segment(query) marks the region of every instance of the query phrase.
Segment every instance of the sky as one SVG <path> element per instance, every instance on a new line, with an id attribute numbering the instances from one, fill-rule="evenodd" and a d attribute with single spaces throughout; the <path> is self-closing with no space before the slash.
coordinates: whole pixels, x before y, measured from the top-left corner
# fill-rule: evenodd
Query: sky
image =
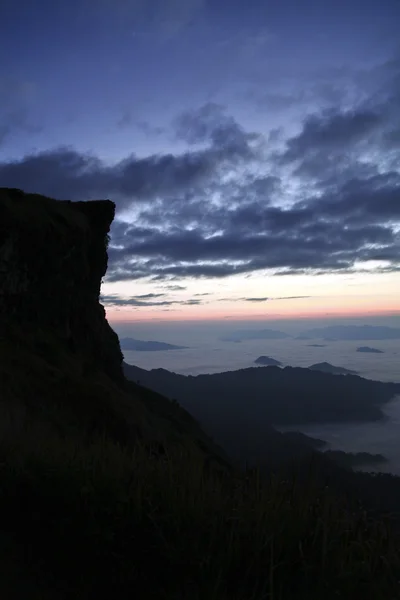
<path id="1" fill-rule="evenodd" d="M 108 271 L 104 279 L 101 298 L 111 322 L 163 320 L 254 319 L 400 314 L 400 79 L 400 0 L 343 1 L 193 0 L 2 0 L 0 7 L 0 186 L 15 187 L 61 199 L 80 200 L 111 199 L 117 204 L 116 217 L 111 230 Z"/>

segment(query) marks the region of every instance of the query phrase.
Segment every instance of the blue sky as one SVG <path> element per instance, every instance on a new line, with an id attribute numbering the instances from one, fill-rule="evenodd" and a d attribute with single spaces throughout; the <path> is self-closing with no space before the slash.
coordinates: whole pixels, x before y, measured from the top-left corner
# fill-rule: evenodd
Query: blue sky
<path id="1" fill-rule="evenodd" d="M 0 10 L 0 57 L 0 101 L 0 184 L 76 201 L 110 197 L 117 203 L 117 217 L 112 229 L 109 270 L 102 292 L 111 319 L 221 318 L 227 314 L 245 317 L 395 312 L 398 308 L 400 249 L 400 45 L 398 39 L 400 1 L 290 2 L 175 0 L 74 0 L 68 3 L 58 0 L 3 0 Z"/>

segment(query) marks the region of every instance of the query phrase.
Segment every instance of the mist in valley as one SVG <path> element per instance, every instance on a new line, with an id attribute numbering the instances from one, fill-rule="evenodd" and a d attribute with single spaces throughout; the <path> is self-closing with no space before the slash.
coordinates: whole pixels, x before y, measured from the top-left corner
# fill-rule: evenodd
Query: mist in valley
<path id="1" fill-rule="evenodd" d="M 320 339 L 303 339 L 302 332 L 315 328 L 330 327 L 337 325 L 370 326 L 397 328 L 400 324 L 399 317 L 378 317 L 369 319 L 288 320 L 235 322 L 162 322 L 119 324 L 113 327 L 120 336 L 130 336 L 143 340 L 154 340 L 187 348 L 155 352 L 124 351 L 125 362 L 147 370 L 162 368 L 181 375 L 193 375 L 219 373 L 254 367 L 257 357 L 265 355 L 281 362 L 283 366 L 308 367 L 316 363 L 325 362 L 357 372 L 363 378 L 385 382 L 400 382 L 400 339 L 375 339 L 371 341 Z M 286 427 L 277 425 L 278 431 L 299 431 L 311 437 L 321 439 L 327 442 L 323 450 L 341 450 L 347 452 L 365 452 L 384 455 L 388 462 L 370 465 L 365 464 L 356 469 L 367 471 L 378 471 L 400 475 L 400 395 L 382 406 L 383 418 L 375 421 L 326 422 L 321 411 L 321 423 L 296 423 Z M 263 437 L 263 424 L 259 425 L 255 432 L 255 419 L 243 409 L 237 423 L 226 409 L 214 419 L 220 423 L 225 422 L 233 437 L 241 438 L 243 447 L 249 437 Z M 245 339 L 241 341 L 221 341 L 232 332 L 253 330 L 258 331 L 268 329 L 285 333 L 291 336 L 283 339 Z M 380 350 L 380 354 L 357 351 L 358 346 L 367 345 Z M 338 401 L 338 406 L 347 400 L 341 397 Z M 248 432 L 238 431 L 242 428 L 247 428 Z"/>

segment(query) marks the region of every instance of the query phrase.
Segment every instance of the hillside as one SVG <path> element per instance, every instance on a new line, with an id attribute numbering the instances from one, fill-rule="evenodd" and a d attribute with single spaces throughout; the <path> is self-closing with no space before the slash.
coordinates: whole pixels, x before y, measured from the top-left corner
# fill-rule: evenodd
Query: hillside
<path id="1" fill-rule="evenodd" d="M 238 470 L 182 407 L 155 392 L 124 378 L 119 340 L 108 324 L 99 301 L 100 284 L 107 267 L 108 234 L 116 206 L 110 201 L 79 203 L 61 202 L 15 190 L 0 189 L 0 469 L 0 591 L 2 599 L 65 600 L 105 597 L 151 599 L 263 600 L 268 597 L 283 600 L 397 597 L 400 566 L 397 535 L 391 522 L 360 505 L 355 477 L 314 453 L 278 471 Z M 287 436 L 297 445 L 305 440 Z"/>
<path id="2" fill-rule="evenodd" d="M 330 373 L 336 375 L 356 375 L 357 373 L 356 371 L 347 369 L 343 367 L 335 366 L 327 362 L 322 362 L 320 363 L 316 363 L 308 367 L 310 370 L 323 372 L 324 373 Z"/>
<path id="3" fill-rule="evenodd" d="M 220 373 L 191 376 L 180 375 L 163 369 L 146 370 L 124 363 L 123 368 L 127 377 L 181 402 L 184 407 L 201 420 L 207 419 L 214 422 L 220 414 L 229 414 L 233 418 L 243 419 L 245 412 L 250 420 L 251 414 L 256 427 L 261 418 L 264 424 L 281 425 L 293 425 L 301 423 L 367 421 L 378 420 L 383 417 L 381 407 L 400 392 L 400 384 L 368 380 L 356 375 L 339 376 L 335 374 L 305 368 L 291 367 L 280 368 L 275 366 L 255 367 Z"/>

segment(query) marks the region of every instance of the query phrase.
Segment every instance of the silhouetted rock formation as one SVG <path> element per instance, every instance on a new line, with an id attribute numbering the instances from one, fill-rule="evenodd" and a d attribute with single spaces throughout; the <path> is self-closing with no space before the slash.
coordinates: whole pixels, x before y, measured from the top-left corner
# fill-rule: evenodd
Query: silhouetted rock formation
<path id="1" fill-rule="evenodd" d="M 17 324 L 21 328 L 34 323 L 36 328 L 50 332 L 70 351 L 80 354 L 86 369 L 97 368 L 116 380 L 121 380 L 123 376 L 121 366 L 122 356 L 117 335 L 111 328 L 105 318 L 105 310 L 99 302 L 100 285 L 107 268 L 107 237 L 115 212 L 115 204 L 109 201 L 75 202 L 52 200 L 36 194 L 26 194 L 21 190 L 0 188 L 0 326 Z"/>

